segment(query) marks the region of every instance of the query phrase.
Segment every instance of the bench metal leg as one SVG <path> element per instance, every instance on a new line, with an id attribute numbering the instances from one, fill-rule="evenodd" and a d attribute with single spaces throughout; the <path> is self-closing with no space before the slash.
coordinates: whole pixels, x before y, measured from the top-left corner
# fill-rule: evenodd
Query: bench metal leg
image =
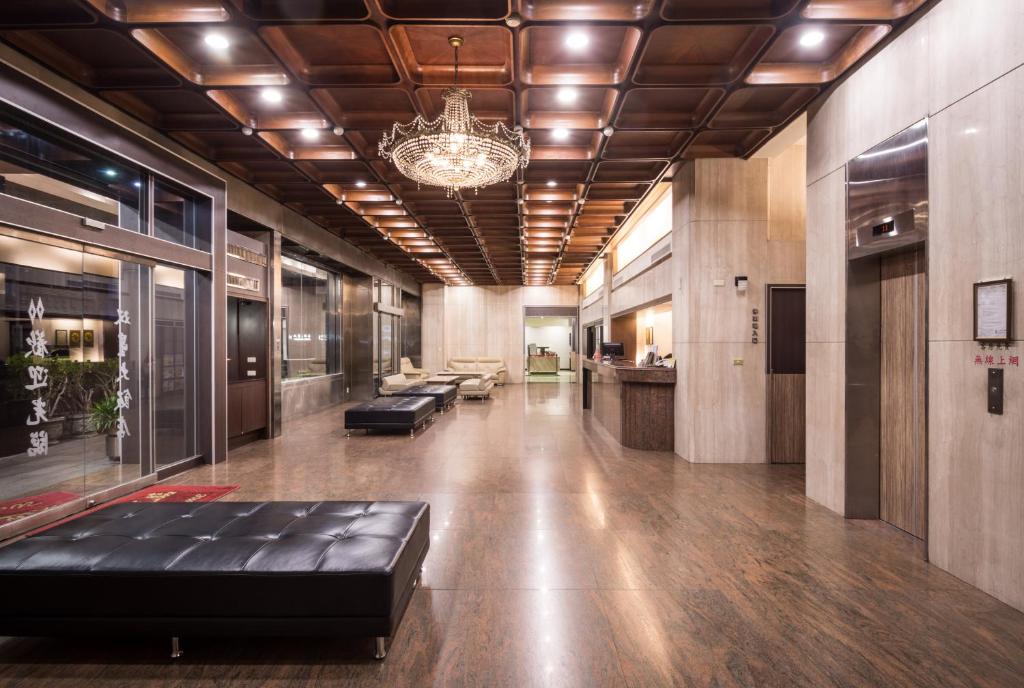
<path id="1" fill-rule="evenodd" d="M 389 638 L 385 637 L 376 637 L 375 642 L 375 649 L 374 658 L 378 660 L 382 660 L 387 656 L 388 648 L 388 642 Z"/>
<path id="2" fill-rule="evenodd" d="M 351 437 L 351 430 L 347 430 L 346 433 L 346 438 Z"/>
<path id="3" fill-rule="evenodd" d="M 180 647 L 179 637 L 175 636 L 171 638 L 171 652 L 170 657 L 173 659 L 181 658 L 182 654 Z"/>

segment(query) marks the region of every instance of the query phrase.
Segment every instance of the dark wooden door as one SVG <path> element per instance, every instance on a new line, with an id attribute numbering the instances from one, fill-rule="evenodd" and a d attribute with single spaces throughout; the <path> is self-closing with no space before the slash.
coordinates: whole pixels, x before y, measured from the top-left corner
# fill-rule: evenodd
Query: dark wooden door
<path id="1" fill-rule="evenodd" d="M 267 338 L 268 328 L 266 303 L 259 301 L 228 297 L 228 345 L 229 367 L 228 412 L 229 438 L 251 435 L 266 427 L 268 422 L 267 405 Z"/>
<path id="2" fill-rule="evenodd" d="M 770 463 L 805 463 L 805 287 L 801 285 L 769 285 L 767 293 L 767 310 L 764 323 L 767 346 L 767 410 L 766 427 L 768 459 Z"/>
<path id="3" fill-rule="evenodd" d="M 923 249 L 884 257 L 880 267 L 881 334 L 880 427 L 880 519 L 922 539 L 926 531 L 925 464 L 926 460 L 925 389 L 926 335 L 925 320 L 927 290 Z"/>

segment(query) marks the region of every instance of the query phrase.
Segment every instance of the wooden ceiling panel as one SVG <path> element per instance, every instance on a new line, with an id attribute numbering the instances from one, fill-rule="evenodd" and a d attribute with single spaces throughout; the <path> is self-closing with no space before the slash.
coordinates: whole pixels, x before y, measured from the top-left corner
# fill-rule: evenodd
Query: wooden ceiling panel
<path id="1" fill-rule="evenodd" d="M 709 127 L 716 128 L 773 127 L 781 126 L 801 111 L 818 92 L 818 88 L 800 87 L 765 87 L 761 88 L 742 88 L 731 93 L 710 123 Z"/>
<path id="2" fill-rule="evenodd" d="M 63 75 L 80 84 L 93 89 L 108 89 L 167 87 L 179 85 L 179 80 L 168 70 L 127 37 L 112 30 L 90 28 L 29 31 L 3 31 L 0 35 L 7 42 L 42 61 Z M 96 46 L 104 46 L 101 51 Z"/>
<path id="3" fill-rule="evenodd" d="M 132 30 L 132 36 L 158 58 L 185 79 L 198 85 L 211 86 L 275 86 L 287 84 L 289 80 L 287 73 L 270 52 L 254 34 L 240 27 L 230 26 L 217 27 L 215 34 L 207 26 L 182 25 Z M 214 34 L 225 42 L 226 47 L 211 47 L 209 40 Z"/>
<path id="4" fill-rule="evenodd" d="M 238 89 L 207 91 L 207 96 L 223 109 L 240 125 L 259 130 L 315 128 L 320 129 L 327 127 L 330 123 L 305 92 L 294 88 L 244 88 Z M 268 100 L 268 90 L 273 96 L 273 100 Z"/>
<path id="5" fill-rule="evenodd" d="M 0 27 L 7 28 L 28 25 L 41 27 L 46 26 L 85 25 L 96 23 L 96 17 L 79 3 L 74 0 L 6 0 L 3 4 L 3 10 L 0 14 Z"/>
<path id="6" fill-rule="evenodd" d="M 618 91 L 612 88 L 577 88 L 570 85 L 556 88 L 530 88 L 525 90 L 521 96 L 523 119 L 523 126 L 530 128 L 555 128 L 559 127 L 600 129 L 609 124 L 613 110 L 618 98 Z"/>
<path id="7" fill-rule="evenodd" d="M 347 85 L 380 85 L 397 83 L 400 79 L 384 40 L 384 34 L 374 26 L 362 24 L 289 24 L 260 28 L 260 35 L 280 59 L 299 80 L 312 86 Z"/>
<path id="8" fill-rule="evenodd" d="M 801 0 L 665 0 L 660 14 L 664 19 L 679 21 L 722 20 L 757 20 L 782 18 L 794 10 Z"/>
<path id="9" fill-rule="evenodd" d="M 455 19 L 471 21 L 476 20 L 497 20 L 506 17 L 510 11 L 509 1 L 505 0 L 445 0 L 441 3 L 437 0 L 379 0 L 380 8 L 388 18 L 402 20 L 450 20 Z"/>
<path id="10" fill-rule="evenodd" d="M 455 76 L 453 50 L 448 43 L 449 36 L 461 36 L 465 42 L 460 49 L 459 85 L 468 86 L 499 86 L 511 83 L 513 78 L 512 45 L 512 32 L 502 26 L 453 25 L 395 25 L 389 31 L 406 72 L 416 84 L 451 86 Z"/>
<path id="11" fill-rule="evenodd" d="M 615 124 L 616 128 L 635 129 L 652 129 L 689 130 L 701 126 L 721 100 L 726 91 L 718 88 L 636 88 L 627 92 Z"/>
<path id="12" fill-rule="evenodd" d="M 626 80 L 629 68 L 642 36 L 640 28 L 623 25 L 594 25 L 568 30 L 563 26 L 536 25 L 521 29 L 519 36 L 521 78 L 524 83 L 532 85 L 564 85 L 577 86 L 618 84 Z"/>
<path id="13" fill-rule="evenodd" d="M 748 156 L 801 113 L 825 87 L 860 64 L 868 53 L 921 14 L 926 0 L 371 0 L 6 0 L 0 13 L 0 39 L 73 80 L 375 256 L 419 279 L 478 283 L 573 283 L 654 185 L 694 157 Z M 379 155 L 379 140 L 395 124 L 442 114 L 441 93 L 454 81 L 451 35 L 461 35 L 460 84 L 472 91 L 471 109 L 484 122 L 524 128 L 532 142 L 532 161 L 507 182 L 453 194 L 412 182 Z"/>
<path id="14" fill-rule="evenodd" d="M 522 15 L 526 20 L 537 21 L 638 21 L 646 18 L 655 4 L 653 0 L 522 0 Z"/>
<path id="15" fill-rule="evenodd" d="M 724 85 L 738 80 L 774 34 L 772 25 L 736 25 L 666 25 L 652 31 L 635 73 L 634 83 L 648 85 Z"/>
<path id="16" fill-rule="evenodd" d="M 159 89 L 145 90 L 130 90 L 102 91 L 102 97 L 151 126 L 166 131 L 189 130 L 233 130 L 238 128 L 237 123 L 225 115 L 212 103 L 198 92 L 175 89 Z"/>
<path id="17" fill-rule="evenodd" d="M 684 155 L 689 158 L 740 157 L 744 157 L 751 153 L 771 135 L 771 129 L 757 129 L 753 130 L 717 131 L 708 130 L 701 132 L 695 136 L 692 143 L 687 148 Z"/>
<path id="18" fill-rule="evenodd" d="M 231 0 L 245 15 L 255 20 L 268 21 L 286 21 L 290 22 L 311 21 L 361 20 L 369 17 L 369 10 L 363 0 Z M 105 2 L 108 0 L 92 0 L 96 2 Z"/>
<path id="19" fill-rule="evenodd" d="M 777 38 L 759 63 L 747 77 L 747 83 L 759 85 L 790 84 L 823 84 L 837 79 L 865 55 L 890 32 L 891 27 L 883 24 L 857 25 L 830 24 L 809 29 L 803 26 L 795 26 L 788 29 Z M 808 31 L 818 32 L 824 36 L 820 43 L 809 47 L 803 44 Z"/>
<path id="20" fill-rule="evenodd" d="M 336 124 L 348 129 L 370 129 L 384 132 L 394 121 L 407 122 L 417 115 L 417 110 L 408 91 L 401 88 L 332 88 L 328 89 L 314 89 L 312 93 L 313 99 Z"/>
<path id="21" fill-rule="evenodd" d="M 927 0 L 810 0 L 802 11 L 802 16 L 809 19 L 820 20 L 886 20 L 890 21 L 904 18 L 921 8 Z"/>
<path id="22" fill-rule="evenodd" d="M 223 3 L 217 0 L 86 0 L 84 1 L 113 20 L 126 23 L 201 23 L 224 22 L 231 18 Z"/>
<path id="23" fill-rule="evenodd" d="M 673 159 L 692 136 L 690 131 L 670 130 L 654 131 L 618 130 L 610 137 L 603 153 L 604 159 Z"/>

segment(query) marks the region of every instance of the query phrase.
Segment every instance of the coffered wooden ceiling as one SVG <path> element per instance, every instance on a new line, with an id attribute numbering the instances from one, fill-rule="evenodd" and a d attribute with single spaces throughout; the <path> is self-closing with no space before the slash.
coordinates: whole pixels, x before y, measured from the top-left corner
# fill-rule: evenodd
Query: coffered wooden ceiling
<path id="1" fill-rule="evenodd" d="M 193 0 L 5 0 L 0 8 L 1 39 L 177 140 L 333 232 L 422 281 L 485 284 L 572 284 L 655 182 L 688 157 L 746 157 L 804 110 L 807 104 L 926 4 L 924 0 Z M 377 155 L 378 140 L 392 122 L 440 114 L 442 89 L 453 81 L 453 61 L 447 37 L 465 37 L 459 78 L 472 92 L 471 107 L 480 118 L 525 127 L 533 143 L 532 163 L 514 181 L 447 198 L 443 191 L 412 184 Z"/>

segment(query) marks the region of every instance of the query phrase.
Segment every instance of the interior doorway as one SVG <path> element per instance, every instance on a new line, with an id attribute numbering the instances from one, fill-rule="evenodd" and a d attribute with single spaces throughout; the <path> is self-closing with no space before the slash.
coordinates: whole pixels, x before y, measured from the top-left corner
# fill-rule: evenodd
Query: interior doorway
<path id="1" fill-rule="evenodd" d="M 767 455 L 769 463 L 805 463 L 805 285 L 767 285 L 765 322 L 767 347 L 766 364 L 767 417 L 766 421 Z"/>
<path id="2" fill-rule="evenodd" d="M 525 359 L 526 363 L 525 378 L 528 383 L 574 382 L 576 369 L 574 333 L 575 327 L 575 317 L 558 315 L 527 315 L 525 319 L 525 337 L 526 346 Z"/>
<path id="3" fill-rule="evenodd" d="M 880 263 L 881 345 L 879 463 L 880 518 L 918 538 L 924 538 L 926 525 L 925 465 L 926 461 L 926 431 L 924 405 L 926 370 L 925 316 L 927 291 L 924 250 L 920 247 L 915 250 L 882 257 Z"/>
<path id="4" fill-rule="evenodd" d="M 268 323 L 267 304 L 261 300 L 247 299 L 229 296 L 227 310 L 228 365 L 228 428 L 229 448 L 233 449 L 265 436 L 268 420 L 268 372 L 267 350 Z"/>

